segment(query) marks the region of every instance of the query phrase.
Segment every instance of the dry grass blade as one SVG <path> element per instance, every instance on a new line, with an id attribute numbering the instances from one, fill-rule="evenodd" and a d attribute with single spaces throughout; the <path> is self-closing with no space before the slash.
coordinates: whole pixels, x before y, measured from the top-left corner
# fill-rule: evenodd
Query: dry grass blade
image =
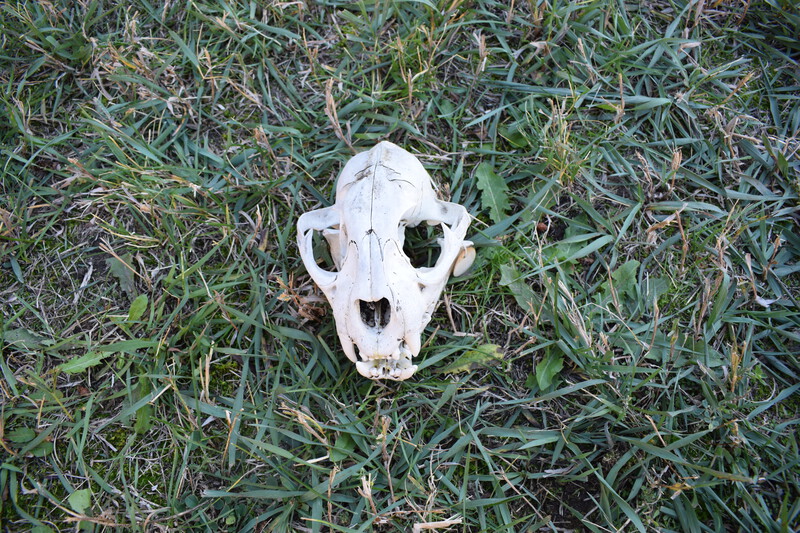
<path id="1" fill-rule="evenodd" d="M 336 104 L 333 95 L 333 87 L 335 80 L 331 78 L 326 82 L 325 89 L 325 112 L 337 137 L 346 144 L 355 154 L 355 150 L 351 143 L 349 136 L 345 136 L 340 124 L 336 108 Z"/>

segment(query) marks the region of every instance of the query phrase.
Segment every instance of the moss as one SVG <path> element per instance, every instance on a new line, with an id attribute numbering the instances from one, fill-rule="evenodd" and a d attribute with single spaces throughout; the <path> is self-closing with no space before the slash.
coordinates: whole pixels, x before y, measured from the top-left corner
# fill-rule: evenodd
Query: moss
<path id="1" fill-rule="evenodd" d="M 130 429 L 118 425 L 115 429 L 103 434 L 103 436 L 115 449 L 120 450 L 126 446 L 130 434 Z"/>
<path id="2" fill-rule="evenodd" d="M 213 362 L 210 369 L 210 375 L 209 392 L 214 395 L 229 397 L 233 396 L 238 386 L 241 369 L 241 364 L 233 359 L 225 359 L 227 360 Z"/>

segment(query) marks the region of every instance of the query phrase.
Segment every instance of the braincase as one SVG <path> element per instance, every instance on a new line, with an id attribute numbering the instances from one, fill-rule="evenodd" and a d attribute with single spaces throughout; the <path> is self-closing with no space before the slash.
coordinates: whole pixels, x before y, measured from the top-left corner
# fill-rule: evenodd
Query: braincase
<path id="1" fill-rule="evenodd" d="M 395 229 L 399 223 L 407 221 L 413 225 L 419 222 L 417 217 L 424 197 L 430 197 L 434 195 L 429 175 L 419 161 L 409 153 L 390 143 L 384 141 L 369 151 L 357 155 L 350 160 L 340 174 L 337 186 L 337 201 L 343 209 L 342 221 L 351 235 L 360 230 Z"/>
<path id="2" fill-rule="evenodd" d="M 405 180 L 413 187 L 426 188 L 430 189 L 430 178 L 426 170 L 415 156 L 390 142 L 383 141 L 371 149 L 356 155 L 349 160 L 340 174 L 337 184 L 337 195 L 351 183 L 372 175 L 379 176 L 383 174 L 387 179 L 399 178 Z"/>

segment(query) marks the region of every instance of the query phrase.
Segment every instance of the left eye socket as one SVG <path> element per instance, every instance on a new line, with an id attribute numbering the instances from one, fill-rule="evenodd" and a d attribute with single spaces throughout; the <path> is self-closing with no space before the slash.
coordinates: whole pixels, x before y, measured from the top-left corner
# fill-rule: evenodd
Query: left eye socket
<path id="1" fill-rule="evenodd" d="M 438 242 L 443 236 L 441 224 L 429 225 L 424 222 L 414 227 L 404 226 L 404 239 L 403 250 L 414 268 L 429 268 L 435 265 L 441 253 L 441 248 Z"/>

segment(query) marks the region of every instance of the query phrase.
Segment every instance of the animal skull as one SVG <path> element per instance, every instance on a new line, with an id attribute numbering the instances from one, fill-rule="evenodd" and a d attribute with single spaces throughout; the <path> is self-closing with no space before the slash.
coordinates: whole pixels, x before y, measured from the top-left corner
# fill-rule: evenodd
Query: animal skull
<path id="1" fill-rule="evenodd" d="M 429 175 L 415 156 L 390 142 L 381 142 L 370 150 L 357 155 L 348 161 L 338 178 L 335 205 L 300 215 L 297 225 L 298 247 L 306 269 L 326 296 L 333 310 L 337 331 L 345 353 L 363 376 L 373 379 L 406 380 L 418 369 L 411 361 L 420 352 L 422 332 L 427 324 L 450 274 L 459 275 L 465 272 L 474 260 L 475 252 L 471 242 L 463 240 L 471 220 L 464 206 L 439 200 L 436 196 Z M 413 227 L 424 222 L 430 225 L 441 225 L 440 255 L 432 267 L 415 268 L 403 250 L 406 227 Z M 334 266 L 330 271 L 317 264 L 313 248 L 313 234 L 321 231 L 329 246 Z"/>

